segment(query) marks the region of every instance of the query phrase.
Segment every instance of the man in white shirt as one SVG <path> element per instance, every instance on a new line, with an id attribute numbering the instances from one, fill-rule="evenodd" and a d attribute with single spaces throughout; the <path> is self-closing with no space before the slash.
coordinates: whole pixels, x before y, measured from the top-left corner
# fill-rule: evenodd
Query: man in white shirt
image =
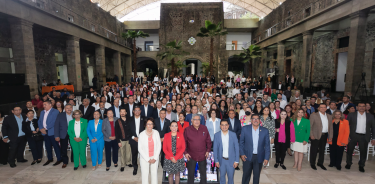
<path id="1" fill-rule="evenodd" d="M 352 156 L 354 148 L 358 143 L 360 152 L 359 167 L 359 172 L 365 172 L 364 168 L 367 157 L 367 153 L 368 145 L 370 141 L 373 146 L 375 145 L 375 122 L 373 114 L 366 113 L 366 107 L 365 103 L 360 102 L 362 103 L 358 103 L 358 112 L 351 113 L 346 117 L 349 122 L 350 130 L 349 138 L 349 142 L 347 146 L 347 161 L 346 159 L 347 164 L 345 167 L 346 169 L 350 169 L 352 162 Z"/>
<path id="2" fill-rule="evenodd" d="M 310 117 L 310 136 L 311 140 L 310 157 L 310 164 L 312 169 L 317 170 L 316 166 L 315 166 L 317 154 L 319 153 L 318 166 L 322 168 L 323 170 L 327 170 L 326 169 L 323 165 L 325 152 L 325 149 L 327 141 L 331 142 L 333 137 L 333 131 L 332 116 L 326 113 L 327 108 L 325 104 L 320 104 L 318 109 L 319 111 L 315 113 L 312 113 Z"/>
<path id="3" fill-rule="evenodd" d="M 279 102 L 280 100 L 280 106 L 283 110 L 287 104 L 287 102 L 286 101 L 282 99 L 282 95 L 279 93 L 278 92 L 277 99 Z"/>
<path id="4" fill-rule="evenodd" d="M 162 109 L 165 109 L 163 108 L 162 107 L 162 103 L 159 99 L 156 104 L 157 108 L 155 110 L 154 108 L 153 117 L 155 119 L 159 118 L 159 114 Z"/>
<path id="5" fill-rule="evenodd" d="M 107 109 L 111 107 L 112 105 L 106 101 L 106 99 L 103 95 L 101 98 L 101 103 L 102 101 L 105 105 L 104 104 L 105 108 L 106 109 Z"/>
<path id="6" fill-rule="evenodd" d="M 132 133 L 132 136 L 130 140 L 129 141 L 131 147 L 132 157 L 132 165 L 134 170 L 133 171 L 133 175 L 135 175 L 137 174 L 138 166 L 138 137 L 140 133 L 141 132 L 145 129 L 144 124 L 144 123 L 146 120 L 147 119 L 140 116 L 141 112 L 141 110 L 139 106 L 135 106 L 133 111 L 134 115 L 133 117 L 129 119 L 130 128 Z"/>
<path id="7" fill-rule="evenodd" d="M 232 95 L 234 96 L 239 93 L 240 93 L 240 90 L 238 84 L 235 89 L 232 90 Z"/>

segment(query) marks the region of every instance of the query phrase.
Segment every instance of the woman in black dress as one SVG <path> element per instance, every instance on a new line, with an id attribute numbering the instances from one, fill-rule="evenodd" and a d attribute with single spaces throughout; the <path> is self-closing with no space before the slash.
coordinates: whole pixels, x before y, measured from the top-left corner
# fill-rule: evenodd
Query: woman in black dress
<path id="1" fill-rule="evenodd" d="M 36 163 L 40 163 L 42 161 L 43 153 L 43 137 L 40 132 L 38 127 L 38 123 L 37 119 L 34 119 L 34 112 L 33 110 L 29 110 L 26 115 L 27 119 L 23 121 L 22 126 L 22 130 L 25 134 L 30 148 L 32 153 L 33 158 L 33 162 L 30 164 L 33 165 Z"/>

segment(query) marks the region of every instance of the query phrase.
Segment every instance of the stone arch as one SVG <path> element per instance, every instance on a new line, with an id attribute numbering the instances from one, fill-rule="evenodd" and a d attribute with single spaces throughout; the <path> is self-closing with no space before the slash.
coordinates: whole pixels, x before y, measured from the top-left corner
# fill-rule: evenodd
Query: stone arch
<path id="1" fill-rule="evenodd" d="M 241 71 L 242 73 L 242 75 L 248 76 L 249 65 L 248 61 L 247 63 L 244 63 L 235 58 L 234 59 L 234 55 L 232 55 L 228 57 L 228 74 L 233 74 L 233 71 Z"/>
<path id="2" fill-rule="evenodd" d="M 137 57 L 137 70 L 138 72 L 142 72 L 147 75 L 146 71 L 147 72 L 150 72 L 152 78 L 156 75 L 158 75 L 158 64 L 157 60 L 151 57 Z"/>

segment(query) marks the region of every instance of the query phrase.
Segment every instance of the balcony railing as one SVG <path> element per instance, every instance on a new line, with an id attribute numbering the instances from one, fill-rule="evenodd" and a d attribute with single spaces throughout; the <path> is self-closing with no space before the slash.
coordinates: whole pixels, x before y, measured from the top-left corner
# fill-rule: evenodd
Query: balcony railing
<path id="1" fill-rule="evenodd" d="M 159 51 L 159 45 L 137 45 L 137 50 L 140 51 Z"/>
<path id="2" fill-rule="evenodd" d="M 246 43 L 248 44 L 226 44 L 226 50 L 243 50 L 243 48 L 247 49 L 250 45 L 250 43 Z"/>

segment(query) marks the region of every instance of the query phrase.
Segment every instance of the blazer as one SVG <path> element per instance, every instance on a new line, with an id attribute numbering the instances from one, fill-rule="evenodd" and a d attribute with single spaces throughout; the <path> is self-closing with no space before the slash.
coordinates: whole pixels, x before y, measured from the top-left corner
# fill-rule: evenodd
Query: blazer
<path id="1" fill-rule="evenodd" d="M 346 146 L 348 144 L 348 140 L 350 131 L 349 124 L 348 120 L 342 119 L 344 120 L 340 120 L 339 131 L 337 139 L 337 143 L 335 143 L 339 146 Z M 327 140 L 328 143 L 332 145 L 332 141 L 328 142 Z M 332 122 L 333 123 L 335 123 L 334 119 Z"/>
<path id="2" fill-rule="evenodd" d="M 12 141 L 16 141 L 18 137 L 19 129 L 16 119 L 14 115 L 15 114 L 10 114 L 10 115 L 4 118 L 1 133 L 2 131 L 3 137 L 9 136 L 8 137 L 11 142 Z M 23 114 L 21 114 L 21 115 L 24 121 L 27 117 Z M 21 129 L 22 131 L 22 127 L 20 127 Z"/>
<path id="3" fill-rule="evenodd" d="M 27 137 L 31 137 L 33 133 L 32 132 L 30 125 L 30 122 L 29 121 L 25 121 L 28 119 L 24 119 L 22 123 L 22 131 L 24 132 Z M 33 125 L 35 130 L 35 132 L 38 127 L 38 121 L 35 119 L 33 119 L 32 122 Z"/>
<path id="4" fill-rule="evenodd" d="M 145 130 L 145 128 L 144 124 L 146 120 L 146 118 L 141 116 L 140 115 L 140 119 L 139 132 L 136 132 L 135 118 L 134 116 L 130 118 L 129 117 L 130 130 L 133 138 L 134 137 L 138 137 L 139 134 L 144 130 Z M 138 144 L 138 143 L 131 138 L 129 141 L 129 144 L 134 144 L 132 145 Z"/>
<path id="5" fill-rule="evenodd" d="M 232 131 L 236 134 L 238 141 L 240 138 L 241 130 L 242 128 L 240 120 L 236 118 L 234 118 L 234 127 L 232 127 L 232 125 L 229 118 L 228 120 L 227 118 L 229 125 L 229 130 Z"/>
<path id="6" fill-rule="evenodd" d="M 177 114 L 173 112 L 171 112 L 171 117 L 170 122 L 175 121 L 177 122 L 178 120 Z"/>
<path id="7" fill-rule="evenodd" d="M 298 125 L 296 120 L 292 123 L 294 123 L 295 133 L 295 138 L 296 138 L 295 142 L 298 142 L 303 143 L 303 141 L 309 142 L 310 132 L 310 120 L 308 119 L 302 118 L 300 124 Z"/>
<path id="8" fill-rule="evenodd" d="M 57 116 L 58 116 L 60 112 L 57 110 L 53 108 L 51 108 L 49 113 L 47 117 L 46 123 L 48 132 L 48 136 L 53 136 L 54 134 L 54 128 Z M 43 111 L 41 111 L 39 120 L 38 121 L 38 125 L 39 129 L 43 129 L 44 128 L 43 123 L 45 111 L 44 109 Z"/>
<path id="9" fill-rule="evenodd" d="M 221 131 L 220 126 L 220 122 L 222 121 L 218 118 L 215 118 L 215 121 L 212 120 L 212 118 L 209 118 L 206 122 L 206 126 L 208 130 L 209 134 L 211 138 L 211 142 L 212 141 L 214 140 L 214 136 L 216 133 Z M 215 130 L 217 131 L 214 131 L 214 123 L 215 125 Z"/>
<path id="10" fill-rule="evenodd" d="M 375 123 L 374 116 L 368 113 L 366 113 L 366 130 L 365 137 L 367 142 L 371 141 L 369 140 L 371 139 L 375 139 Z M 353 113 L 349 113 L 347 117 L 347 119 L 349 123 L 350 128 L 350 132 L 349 136 L 352 140 L 353 139 L 357 136 L 356 132 L 357 122 L 357 116 L 359 112 L 355 112 Z M 372 138 L 371 136 L 372 133 Z"/>
<path id="11" fill-rule="evenodd" d="M 141 116 L 143 117 L 150 118 L 148 117 L 153 117 L 153 113 L 154 109 L 152 106 L 148 105 L 147 108 L 147 117 L 145 114 L 145 108 L 143 104 L 141 107 L 140 105 L 141 112 Z"/>
<path id="12" fill-rule="evenodd" d="M 113 114 L 113 117 L 116 117 L 116 113 L 115 108 L 116 107 L 112 106 L 111 107 L 107 109 L 107 111 L 110 110 L 112 110 Z M 119 113 L 122 108 L 121 106 L 117 107 L 119 108 Z M 128 114 L 128 111 L 127 112 Z M 120 115 L 119 114 L 119 116 L 120 116 Z"/>
<path id="13" fill-rule="evenodd" d="M 183 154 L 186 148 L 185 140 L 184 137 L 183 133 L 179 132 L 177 132 L 176 143 L 176 153 L 177 154 L 173 155 L 172 148 L 172 136 L 171 132 L 168 133 L 164 135 L 163 147 L 163 151 L 166 159 L 171 160 L 174 156 L 175 160 L 183 159 Z"/>
<path id="14" fill-rule="evenodd" d="M 130 115 L 130 108 L 129 103 L 125 104 L 124 104 L 123 108 L 125 109 L 127 113 L 126 117 L 133 117 L 131 116 Z M 136 103 L 133 103 L 133 111 L 136 106 Z M 134 116 L 134 112 L 131 112 L 133 116 Z"/>
<path id="15" fill-rule="evenodd" d="M 183 134 L 185 129 L 190 126 L 189 123 L 190 122 L 184 121 L 183 127 L 180 122 L 181 121 L 177 121 L 178 125 L 178 132 L 181 132 Z"/>
<path id="16" fill-rule="evenodd" d="M 87 144 L 87 120 L 83 118 L 80 118 L 80 137 L 85 145 Z M 73 142 L 73 141 L 75 142 L 74 138 L 76 137 L 75 134 L 75 119 L 74 119 L 70 121 L 69 120 L 68 132 L 70 141 Z"/>
<path id="17" fill-rule="evenodd" d="M 228 159 L 230 163 L 234 163 L 235 162 L 239 163 L 239 145 L 238 140 L 235 133 L 230 131 L 228 131 L 229 136 L 228 151 Z M 221 164 L 223 159 L 223 152 L 222 133 L 220 130 L 219 132 L 215 133 L 214 138 L 213 153 L 214 151 L 214 160 L 215 162 L 219 162 L 221 166 Z"/>
<path id="18" fill-rule="evenodd" d="M 189 122 L 189 125 L 192 125 L 192 114 L 187 114 L 185 118 L 185 121 Z M 201 119 L 200 123 L 201 125 L 205 125 L 205 120 L 203 116 L 199 114 L 198 114 L 200 117 L 200 121 Z"/>
<path id="19" fill-rule="evenodd" d="M 314 136 L 315 139 L 320 139 L 322 134 L 322 123 L 321 121 L 319 112 L 317 112 L 311 114 L 309 120 L 310 118 L 310 137 L 313 136 Z M 328 139 L 331 139 L 333 136 L 333 124 L 329 122 L 332 122 L 332 116 L 326 113 L 326 114 L 328 121 Z"/>
<path id="20" fill-rule="evenodd" d="M 89 138 L 90 142 L 90 144 L 92 143 L 91 140 L 95 138 L 97 139 L 97 142 L 101 142 L 105 143 L 104 142 L 103 136 L 102 129 L 103 120 L 99 119 L 98 125 L 97 128 L 96 132 L 95 130 L 95 119 L 88 121 L 87 132 L 87 134 Z"/>
<path id="21" fill-rule="evenodd" d="M 55 138 L 58 137 L 62 139 L 65 139 L 66 136 L 68 131 L 68 123 L 66 116 L 66 112 L 59 113 L 56 119 L 55 124 L 54 134 Z M 73 116 L 73 111 L 72 114 Z"/>
<path id="22" fill-rule="evenodd" d="M 107 111 L 109 110 L 105 109 L 104 110 L 103 114 L 102 114 L 100 109 L 96 110 L 100 113 L 100 119 L 102 120 L 106 118 L 107 118 Z"/>
<path id="23" fill-rule="evenodd" d="M 84 115 L 81 117 L 87 120 L 91 120 L 94 119 L 93 115 L 95 111 L 95 108 L 89 105 L 87 108 L 86 113 L 84 111 L 84 107 L 85 106 L 81 105 L 80 104 L 79 109 L 82 113 Z"/>
<path id="24" fill-rule="evenodd" d="M 156 109 L 155 107 L 153 110 L 153 118 L 155 119 L 159 118 L 158 111 L 157 107 Z M 164 108 L 162 108 L 162 110 L 167 110 Z"/>
<path id="25" fill-rule="evenodd" d="M 141 159 L 143 159 L 148 162 L 151 159 L 155 159 L 157 164 L 158 162 L 159 157 L 161 150 L 161 142 L 159 132 L 155 130 L 152 130 L 152 137 L 154 144 L 154 155 L 150 157 L 149 158 L 148 140 L 148 136 L 146 133 L 146 129 L 139 134 L 138 145 L 138 151 L 140 154 Z"/>
<path id="26" fill-rule="evenodd" d="M 338 105 L 337 103 L 337 109 L 340 110 L 341 110 L 341 107 L 343 103 L 339 103 Z M 353 106 L 356 110 L 356 105 L 352 103 L 348 103 L 347 107 L 349 106 Z"/>
<path id="27" fill-rule="evenodd" d="M 164 136 L 165 134 L 170 132 L 170 122 L 169 120 L 165 118 L 164 120 L 164 124 L 163 129 L 161 129 L 161 125 L 160 118 L 158 118 L 154 120 L 155 125 L 154 128 L 156 130 L 159 132 L 160 138 L 164 138 Z"/>
<path id="28" fill-rule="evenodd" d="M 258 128 L 259 130 L 259 139 L 257 151 L 258 159 L 258 163 L 263 163 L 264 160 L 269 160 L 270 156 L 270 143 L 269 132 L 267 128 L 259 126 Z M 247 158 L 247 160 L 252 160 L 253 152 L 253 143 L 252 132 L 253 126 L 251 125 L 249 126 L 244 126 L 242 129 L 239 145 L 240 155 L 245 155 Z"/>
<path id="29" fill-rule="evenodd" d="M 108 118 L 106 118 L 105 120 L 104 118 L 102 125 L 102 129 L 104 141 L 108 142 L 113 141 L 108 138 L 111 136 L 111 126 Z M 118 118 L 117 117 L 113 117 L 113 120 L 114 128 L 116 128 L 115 126 L 115 122 L 116 122 Z"/>

